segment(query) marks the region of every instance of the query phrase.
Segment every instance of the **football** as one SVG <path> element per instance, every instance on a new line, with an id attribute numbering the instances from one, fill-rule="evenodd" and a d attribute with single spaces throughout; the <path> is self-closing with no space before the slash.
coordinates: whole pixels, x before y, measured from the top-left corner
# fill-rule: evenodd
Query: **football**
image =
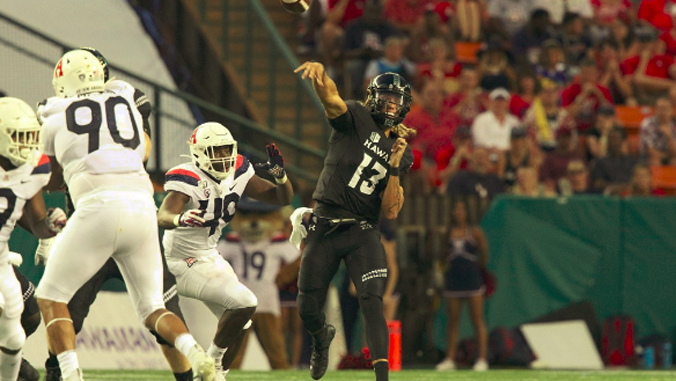
<path id="1" fill-rule="evenodd" d="M 283 8 L 290 13 L 299 14 L 303 13 L 308 10 L 309 6 L 309 1 L 303 0 L 279 0 Z"/>

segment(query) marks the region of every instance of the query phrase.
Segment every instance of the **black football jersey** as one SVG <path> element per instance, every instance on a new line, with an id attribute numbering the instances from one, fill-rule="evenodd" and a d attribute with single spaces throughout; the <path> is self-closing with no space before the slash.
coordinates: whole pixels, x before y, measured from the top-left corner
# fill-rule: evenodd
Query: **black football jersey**
<path id="1" fill-rule="evenodd" d="M 392 147 L 396 140 L 396 136 L 387 137 L 381 127 L 376 124 L 368 110 L 360 104 L 353 101 L 347 101 L 347 113 L 329 121 L 333 129 L 330 139 L 328 153 L 313 198 L 318 202 L 315 211 L 320 216 L 364 219 L 373 222 L 378 222 L 381 211 L 382 195 L 389 178 L 389 159 Z M 409 145 L 407 147 L 399 167 L 401 175 L 408 171 L 413 163 L 413 156 Z"/>

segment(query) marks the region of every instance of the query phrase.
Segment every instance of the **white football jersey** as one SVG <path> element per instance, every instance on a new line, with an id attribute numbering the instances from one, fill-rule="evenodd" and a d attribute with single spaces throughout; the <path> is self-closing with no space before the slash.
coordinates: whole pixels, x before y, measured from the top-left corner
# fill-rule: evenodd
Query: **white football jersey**
<path id="1" fill-rule="evenodd" d="M 231 221 L 234 216 L 237 205 L 249 181 L 255 174 L 254 168 L 244 156 L 238 155 L 236 163 L 236 172 L 233 176 L 219 183 L 203 172 L 192 163 L 186 163 L 173 168 L 166 173 L 164 191 L 174 191 L 182 193 L 190 197 L 190 201 L 185 205 L 185 210 L 196 209 L 204 210 L 205 226 L 201 228 L 189 227 L 178 227 L 174 229 L 165 231 L 163 242 L 166 257 L 179 258 L 192 258 L 211 254 L 215 250 L 223 228 Z"/>
<path id="2" fill-rule="evenodd" d="M 0 263 L 7 263 L 9 253 L 8 242 L 15 226 L 18 220 L 21 218 L 26 201 L 32 199 L 48 183 L 50 176 L 50 162 L 47 156 L 43 154 L 36 168 L 26 164 L 12 170 L 6 171 L 0 167 Z"/>
<path id="3" fill-rule="evenodd" d="M 106 91 L 65 98 L 52 97 L 38 108 L 38 118 L 43 122 L 41 137 L 46 155 L 55 156 L 63 168 L 65 180 L 73 192 L 71 184 L 80 174 L 146 174 L 142 163 L 145 152 L 145 143 L 142 117 L 135 105 L 134 96 L 135 88 L 123 81 L 112 81 L 106 84 Z"/>
<path id="4" fill-rule="evenodd" d="M 218 244 L 218 252 L 230 263 L 238 277 L 239 281 L 252 291 L 258 300 L 257 313 L 271 313 L 279 317 L 280 311 L 279 291 L 275 282 L 277 275 L 283 263 L 289 264 L 295 261 L 300 255 L 300 251 L 284 236 L 274 237 L 270 240 L 264 240 L 257 242 L 250 242 L 242 240 L 235 234 L 229 234 Z"/>

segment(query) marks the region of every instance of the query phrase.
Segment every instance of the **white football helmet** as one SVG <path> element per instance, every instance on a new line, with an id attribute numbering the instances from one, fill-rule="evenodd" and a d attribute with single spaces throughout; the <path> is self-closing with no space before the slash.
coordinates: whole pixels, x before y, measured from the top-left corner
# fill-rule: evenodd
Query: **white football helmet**
<path id="1" fill-rule="evenodd" d="M 36 167 L 41 155 L 40 132 L 41 127 L 33 110 L 28 104 L 19 99 L 11 97 L 2 97 L 0 100 L 0 155 L 10 160 L 13 165 L 18 167 L 26 163 Z"/>
<path id="2" fill-rule="evenodd" d="M 218 180 L 224 180 L 234 174 L 236 169 L 237 149 L 237 143 L 227 128 L 219 123 L 215 122 L 207 122 L 197 127 L 194 131 L 189 142 L 191 158 L 194 164 L 201 169 Z M 229 153 L 226 149 L 218 149 L 222 147 L 230 147 Z"/>
<path id="3" fill-rule="evenodd" d="M 89 51 L 79 49 L 68 52 L 59 60 L 54 69 L 53 86 L 56 96 L 63 98 L 78 95 L 102 91 L 104 90 L 104 69 L 97 57 Z"/>

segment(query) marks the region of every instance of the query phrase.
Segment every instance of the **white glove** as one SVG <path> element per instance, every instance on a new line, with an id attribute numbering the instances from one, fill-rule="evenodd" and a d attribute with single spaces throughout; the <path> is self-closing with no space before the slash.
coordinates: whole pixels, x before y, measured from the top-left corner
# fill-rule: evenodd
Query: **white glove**
<path id="1" fill-rule="evenodd" d="M 206 211 L 197 209 L 192 209 L 182 213 L 174 218 L 174 222 L 175 226 L 180 227 L 202 227 L 206 221 L 203 217 Z"/>
<path id="2" fill-rule="evenodd" d="M 301 242 L 307 235 L 307 231 L 305 227 L 302 223 L 302 219 L 304 214 L 313 212 L 312 208 L 301 207 L 295 210 L 290 217 L 292 224 L 293 228 L 289 240 L 297 249 L 300 249 Z"/>
<path id="3" fill-rule="evenodd" d="M 50 231 L 52 231 L 55 235 L 61 232 L 66 225 L 67 221 L 67 217 L 65 212 L 60 208 L 50 208 L 47 212 L 46 223 Z"/>
<path id="4" fill-rule="evenodd" d="M 9 263 L 14 266 L 16 267 L 20 267 L 23 261 L 22 255 L 18 253 L 10 251 L 9 254 Z"/>
<path id="5" fill-rule="evenodd" d="M 36 265 L 42 264 L 46 266 L 47 262 L 49 258 L 51 248 L 55 238 L 50 238 L 40 239 L 38 246 L 36 250 L 34 260 Z"/>

